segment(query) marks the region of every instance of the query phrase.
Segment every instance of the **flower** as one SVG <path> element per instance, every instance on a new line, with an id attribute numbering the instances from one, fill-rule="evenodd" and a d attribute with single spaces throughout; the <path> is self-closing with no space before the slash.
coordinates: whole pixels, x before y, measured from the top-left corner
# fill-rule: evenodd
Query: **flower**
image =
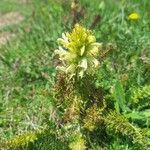
<path id="1" fill-rule="evenodd" d="M 57 68 L 71 75 L 72 78 L 75 75 L 82 78 L 86 72 L 88 74 L 94 73 L 96 66 L 97 68 L 99 64 L 98 57 L 100 52 L 100 48 L 102 45 L 101 43 L 97 43 L 96 40 L 95 35 L 94 37 L 91 31 L 90 31 L 78 24 L 77 23 L 71 33 L 64 33 L 62 34 L 62 38 L 58 38 L 59 49 L 55 50 L 55 54 L 58 54 L 61 61 L 63 65 L 58 67 Z"/>
<path id="2" fill-rule="evenodd" d="M 131 13 L 128 17 L 129 20 L 138 20 L 140 17 L 141 16 L 137 13 Z"/>

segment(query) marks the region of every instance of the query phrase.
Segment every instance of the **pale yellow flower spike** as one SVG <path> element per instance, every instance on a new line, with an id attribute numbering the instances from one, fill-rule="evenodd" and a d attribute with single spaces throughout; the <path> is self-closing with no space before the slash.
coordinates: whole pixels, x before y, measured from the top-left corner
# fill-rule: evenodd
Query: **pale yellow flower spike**
<path id="1" fill-rule="evenodd" d="M 141 16 L 137 13 L 131 13 L 128 17 L 129 20 L 138 20 L 140 17 Z"/>
<path id="2" fill-rule="evenodd" d="M 59 49 L 57 50 L 55 50 L 55 54 L 59 55 L 59 59 L 62 61 L 63 65 L 62 67 L 61 65 L 61 70 L 63 70 L 72 77 L 72 76 L 77 75 L 77 76 L 82 78 L 86 72 L 86 74 L 93 74 L 98 66 L 99 65 L 99 61 L 98 59 L 100 52 L 102 43 L 97 43 L 96 40 L 95 36 L 93 35 L 91 31 L 83 27 L 78 24 L 77 23 L 71 33 L 64 33 L 62 34 L 62 38 L 60 38 L 57 40 L 59 45 Z"/>

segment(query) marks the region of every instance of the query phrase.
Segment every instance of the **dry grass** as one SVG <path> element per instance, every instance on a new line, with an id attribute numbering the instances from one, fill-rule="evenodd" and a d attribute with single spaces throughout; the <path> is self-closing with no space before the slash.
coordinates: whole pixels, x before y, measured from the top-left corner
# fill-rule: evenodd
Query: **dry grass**
<path id="1" fill-rule="evenodd" d="M 0 15 L 0 28 L 2 28 L 9 25 L 17 24 L 24 20 L 24 17 L 20 14 L 17 12 L 7 12 L 9 13 L 1 14 Z"/>
<path id="2" fill-rule="evenodd" d="M 0 46 L 5 44 L 13 38 L 15 37 L 15 34 L 10 32 L 1 32 L 0 35 Z"/>

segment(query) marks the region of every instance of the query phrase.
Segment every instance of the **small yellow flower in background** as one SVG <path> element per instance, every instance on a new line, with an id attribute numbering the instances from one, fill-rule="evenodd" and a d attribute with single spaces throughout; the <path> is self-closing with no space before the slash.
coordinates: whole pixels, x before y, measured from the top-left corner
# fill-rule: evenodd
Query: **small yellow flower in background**
<path id="1" fill-rule="evenodd" d="M 138 20 L 140 17 L 141 16 L 137 13 L 131 13 L 128 17 L 129 20 Z"/>

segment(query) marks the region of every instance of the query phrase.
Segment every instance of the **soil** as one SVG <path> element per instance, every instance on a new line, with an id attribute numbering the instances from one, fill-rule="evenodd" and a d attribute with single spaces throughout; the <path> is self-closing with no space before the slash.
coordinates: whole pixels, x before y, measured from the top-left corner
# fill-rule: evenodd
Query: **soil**
<path id="1" fill-rule="evenodd" d="M 0 15 L 0 28 L 2 28 L 9 25 L 17 24 L 24 20 L 24 17 L 20 14 L 17 12 L 7 12 L 9 13 L 1 14 Z"/>
<path id="2" fill-rule="evenodd" d="M 13 38 L 15 37 L 15 34 L 10 32 L 1 32 L 0 35 L 0 46 L 5 44 Z"/>

